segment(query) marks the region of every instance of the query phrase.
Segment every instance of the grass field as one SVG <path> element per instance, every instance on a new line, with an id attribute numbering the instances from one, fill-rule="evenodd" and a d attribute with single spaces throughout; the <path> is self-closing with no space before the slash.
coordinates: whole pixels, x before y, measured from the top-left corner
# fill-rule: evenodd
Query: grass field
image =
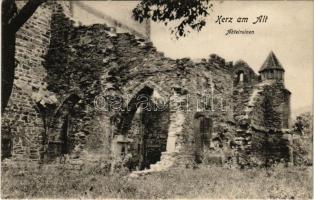
<path id="1" fill-rule="evenodd" d="M 302 167 L 278 168 L 269 170 L 261 169 L 242 170 L 236 169 L 229 169 L 218 167 L 201 167 L 197 169 L 178 169 L 166 172 L 161 172 L 133 178 L 126 176 L 96 173 L 92 170 L 84 170 L 77 172 L 66 170 L 40 170 L 36 169 L 17 173 L 12 170 L 6 171 L 2 170 L 2 198 L 138 198 L 229 198 L 277 198 L 312 199 L 312 168 L 308 167 Z"/>

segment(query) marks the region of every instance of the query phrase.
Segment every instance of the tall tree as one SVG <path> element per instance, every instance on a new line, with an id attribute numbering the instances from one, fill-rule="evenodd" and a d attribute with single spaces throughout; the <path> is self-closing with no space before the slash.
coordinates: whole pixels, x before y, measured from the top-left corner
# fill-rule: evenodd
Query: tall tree
<path id="1" fill-rule="evenodd" d="M 169 22 L 176 21 L 180 24 L 172 29 L 172 33 L 178 38 L 182 36 L 186 36 L 190 31 L 190 29 L 200 31 L 206 24 L 206 18 L 209 14 L 209 11 L 212 6 L 209 2 L 211 0 L 141 0 L 133 11 L 133 15 L 135 19 L 141 22 L 145 19 L 150 19 L 156 22 L 163 22 L 166 26 Z M 3 111 L 7 105 L 9 99 L 12 91 L 15 71 L 15 41 L 16 33 L 33 14 L 39 6 L 48 0 L 28 0 L 22 8 L 18 10 L 15 3 L 15 0 L 3 0 L 2 5 L 2 69 L 2 93 L 1 106 Z"/>

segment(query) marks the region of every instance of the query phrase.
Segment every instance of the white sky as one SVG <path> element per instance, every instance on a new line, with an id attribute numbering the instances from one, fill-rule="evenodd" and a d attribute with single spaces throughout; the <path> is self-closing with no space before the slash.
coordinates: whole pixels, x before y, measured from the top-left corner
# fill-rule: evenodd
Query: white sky
<path id="1" fill-rule="evenodd" d="M 188 37 L 177 40 L 170 33 L 169 28 L 161 24 L 152 24 L 151 38 L 158 51 L 164 52 L 166 56 L 173 58 L 180 58 L 184 57 L 197 58 L 207 58 L 210 54 L 215 53 L 226 59 L 226 61 L 235 61 L 242 59 L 245 61 L 257 72 L 271 50 L 273 50 L 279 60 L 285 69 L 285 79 L 286 87 L 292 92 L 291 101 L 292 110 L 312 105 L 313 87 L 313 44 L 314 2 L 307 1 L 303 2 L 293 1 L 225 1 L 222 3 L 215 0 L 212 14 L 208 18 L 208 23 L 200 33 L 192 32 Z M 117 15 L 129 16 L 126 11 L 133 9 L 137 2 L 116 1 L 110 2 L 98 2 L 89 2 L 90 5 L 99 10 L 115 9 Z M 249 23 L 218 24 L 214 23 L 218 15 L 222 15 L 226 17 L 249 17 Z M 246 29 L 255 31 L 255 35 L 231 35 L 225 36 L 225 31 L 231 28 L 238 30 Z M 267 23 L 253 25 L 252 22 L 258 15 L 267 15 L 268 19 Z"/>

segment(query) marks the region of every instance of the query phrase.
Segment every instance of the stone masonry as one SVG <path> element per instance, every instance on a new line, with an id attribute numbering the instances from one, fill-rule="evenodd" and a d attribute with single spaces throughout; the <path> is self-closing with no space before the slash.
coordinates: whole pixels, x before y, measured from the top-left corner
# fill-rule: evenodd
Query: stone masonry
<path id="1" fill-rule="evenodd" d="M 185 166 L 192 162 L 214 163 L 246 166 L 267 165 L 281 160 L 289 161 L 289 151 L 288 142 L 284 136 L 285 130 L 289 128 L 290 112 L 290 93 L 284 86 L 284 70 L 274 53 L 270 53 L 258 75 L 243 61 L 227 62 L 217 55 L 213 54 L 199 62 L 194 62 L 188 58 L 174 60 L 166 57 L 154 47 L 151 42 L 128 33 L 116 33 L 115 29 L 104 24 L 97 24 L 89 26 L 76 26 L 69 16 L 69 8 L 66 3 L 60 4 L 51 3 L 42 6 L 23 27 L 17 35 L 16 59 L 18 63 L 13 92 L 8 106 L 2 115 L 2 124 L 3 146 L 11 148 L 2 156 L 18 162 L 19 160 L 50 163 L 64 157 L 68 158 L 67 162 L 73 161 L 87 162 L 104 157 L 114 163 L 126 159 L 131 170 L 142 169 L 160 170 L 175 166 Z"/>

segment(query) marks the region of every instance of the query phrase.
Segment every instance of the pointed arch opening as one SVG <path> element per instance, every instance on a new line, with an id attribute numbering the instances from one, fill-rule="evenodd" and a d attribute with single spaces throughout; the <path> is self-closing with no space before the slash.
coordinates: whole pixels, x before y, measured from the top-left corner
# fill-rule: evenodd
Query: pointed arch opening
<path id="1" fill-rule="evenodd" d="M 71 94 L 62 101 L 58 107 L 54 108 L 50 115 L 49 119 L 47 119 L 46 141 L 47 145 L 47 149 L 45 153 L 45 161 L 52 161 L 58 157 L 60 158 L 60 163 L 66 154 L 70 154 L 74 147 L 74 137 L 72 131 L 72 119 L 73 109 L 75 105 L 79 102 L 80 98 L 77 94 Z"/>
<path id="2" fill-rule="evenodd" d="M 162 153 L 166 151 L 169 123 L 170 125 L 170 115 L 168 102 L 158 100 L 165 100 L 161 95 L 161 92 L 149 86 L 145 86 L 137 92 L 130 100 L 125 111 L 122 115 L 118 129 L 118 133 L 115 137 L 113 145 L 114 155 L 122 157 L 128 156 L 129 160 L 129 168 L 132 170 L 138 170 L 149 169 L 151 165 L 160 161 Z"/>

